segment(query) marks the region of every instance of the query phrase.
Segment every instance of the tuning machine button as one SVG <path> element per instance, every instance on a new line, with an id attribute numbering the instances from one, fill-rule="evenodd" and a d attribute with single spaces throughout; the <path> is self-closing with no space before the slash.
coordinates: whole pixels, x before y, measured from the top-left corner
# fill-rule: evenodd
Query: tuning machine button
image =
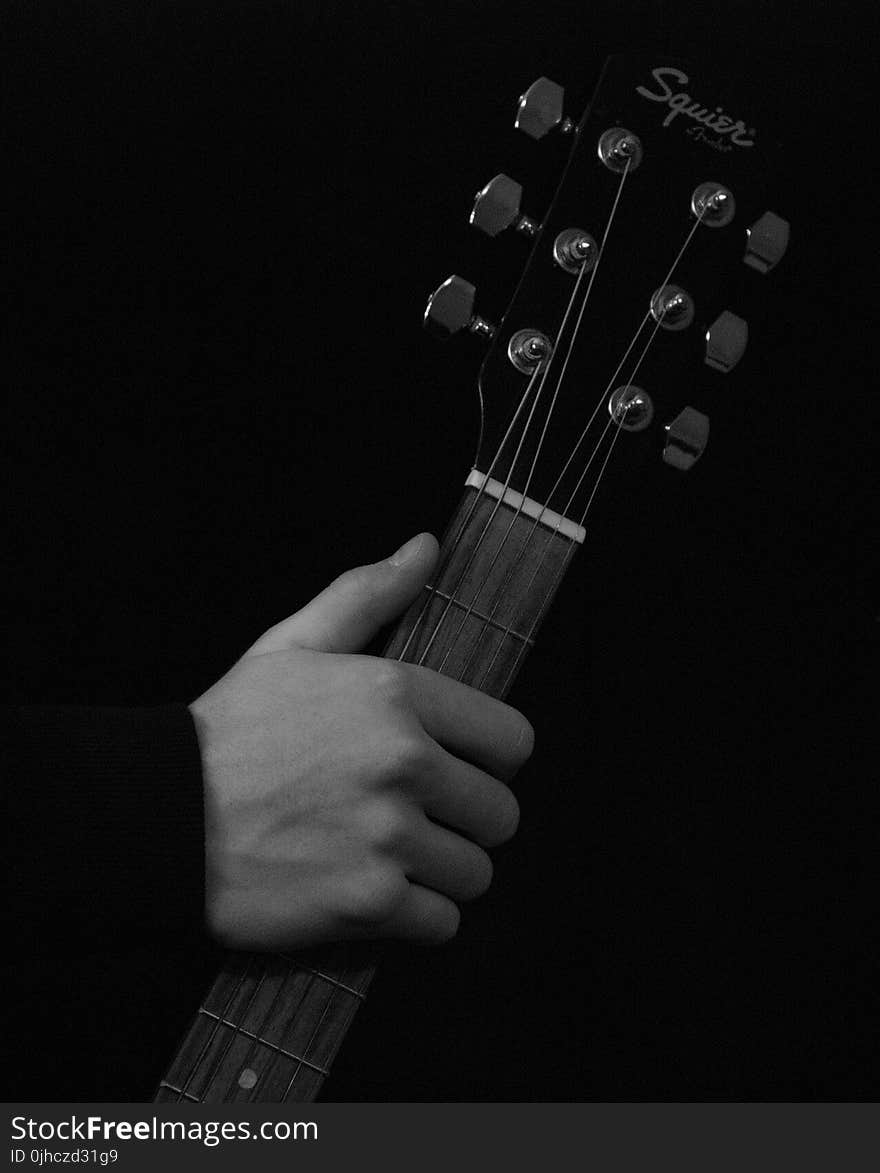
<path id="1" fill-rule="evenodd" d="M 767 211 L 747 230 L 747 247 L 743 262 L 764 275 L 774 268 L 783 257 L 788 247 L 790 232 L 790 223 L 773 212 Z"/>
<path id="2" fill-rule="evenodd" d="M 563 134 L 571 134 L 575 128 L 575 123 L 563 114 L 564 88 L 547 77 L 541 76 L 519 97 L 514 127 L 536 140 L 540 140 L 553 130 Z"/>
<path id="3" fill-rule="evenodd" d="M 495 176 L 477 193 L 469 220 L 470 224 L 493 238 L 512 225 L 517 232 L 531 238 L 537 234 L 539 223 L 525 215 L 520 215 L 520 207 L 523 189 L 519 183 L 505 174 L 501 173 Z"/>
<path id="4" fill-rule="evenodd" d="M 665 426 L 666 439 L 662 457 L 664 462 L 682 471 L 690 470 L 706 448 L 709 432 L 709 420 L 707 416 L 687 405 L 672 422 Z"/>
<path id="5" fill-rule="evenodd" d="M 725 309 L 706 331 L 706 347 L 705 362 L 715 369 L 726 374 L 740 361 L 746 349 L 748 338 L 748 324 L 744 319 Z"/>
<path id="6" fill-rule="evenodd" d="M 424 314 L 423 323 L 434 335 L 444 340 L 463 330 L 490 339 L 496 331 L 493 325 L 473 312 L 476 291 L 475 286 L 457 275 L 452 275 L 430 295 Z"/>

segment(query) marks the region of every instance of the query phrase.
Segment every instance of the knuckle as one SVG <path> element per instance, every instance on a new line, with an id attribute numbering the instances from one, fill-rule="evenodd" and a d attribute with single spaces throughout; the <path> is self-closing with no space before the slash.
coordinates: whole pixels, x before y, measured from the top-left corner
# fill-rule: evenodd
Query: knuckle
<path id="1" fill-rule="evenodd" d="M 431 766 L 433 755 L 431 742 L 423 732 L 412 729 L 398 731 L 389 752 L 389 762 L 393 778 L 410 778 L 426 774 Z"/>
<path id="2" fill-rule="evenodd" d="M 360 925 L 377 925 L 389 919 L 405 898 L 408 882 L 402 872 L 390 865 L 376 865 L 362 871 L 348 884 L 343 900 L 343 915 L 345 919 Z"/>
<path id="3" fill-rule="evenodd" d="M 364 806 L 361 815 L 362 829 L 368 843 L 376 850 L 385 850 L 399 846 L 404 839 L 409 828 L 409 816 L 402 803 L 392 797 L 375 799 Z"/>
<path id="4" fill-rule="evenodd" d="M 385 659 L 377 659 L 370 662 L 370 668 L 365 683 L 370 692 L 387 703 L 397 707 L 407 699 L 408 691 L 408 678 L 406 672 L 398 662 Z"/>

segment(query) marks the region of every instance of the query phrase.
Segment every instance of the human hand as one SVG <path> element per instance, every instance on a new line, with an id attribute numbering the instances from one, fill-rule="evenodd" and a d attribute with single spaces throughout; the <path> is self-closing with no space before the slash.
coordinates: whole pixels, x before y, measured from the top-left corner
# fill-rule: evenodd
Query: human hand
<path id="1" fill-rule="evenodd" d="M 518 804 L 506 784 L 532 752 L 533 731 L 524 717 L 506 704 L 424 667 L 354 653 L 419 595 L 437 560 L 437 540 L 422 533 L 387 560 L 346 572 L 293 616 L 267 631 L 229 672 L 191 705 L 203 760 L 206 818 L 206 917 L 209 931 L 226 946 L 255 949 L 294 948 L 331 940 L 383 937 L 439 942 L 454 936 L 459 924 L 458 902 L 484 894 L 493 875 L 486 849 L 510 839 L 518 823 Z"/>

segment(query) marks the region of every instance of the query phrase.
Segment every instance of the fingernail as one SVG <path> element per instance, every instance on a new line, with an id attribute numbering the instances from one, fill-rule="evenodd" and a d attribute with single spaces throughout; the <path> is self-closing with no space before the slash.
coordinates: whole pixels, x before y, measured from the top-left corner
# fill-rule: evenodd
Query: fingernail
<path id="1" fill-rule="evenodd" d="M 418 535 L 408 541 L 387 560 L 392 566 L 400 566 L 412 560 L 418 553 L 422 546 L 424 539 L 424 535 Z"/>

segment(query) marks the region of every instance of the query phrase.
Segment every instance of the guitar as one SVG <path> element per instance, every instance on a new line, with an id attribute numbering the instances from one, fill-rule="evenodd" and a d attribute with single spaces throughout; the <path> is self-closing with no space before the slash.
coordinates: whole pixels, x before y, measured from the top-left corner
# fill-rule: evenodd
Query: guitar
<path id="1" fill-rule="evenodd" d="M 767 279 L 787 251 L 790 225 L 774 208 L 773 176 L 781 149 L 736 89 L 723 89 L 710 71 L 659 56 L 648 59 L 610 58 L 579 122 L 566 114 L 562 87 L 543 77 L 519 98 L 515 126 L 533 139 L 571 145 L 555 196 L 542 220 L 522 212 L 522 187 L 507 175 L 496 175 L 477 195 L 470 222 L 492 238 L 505 231 L 532 244 L 521 278 L 497 327 L 475 312 L 475 288 L 457 275 L 443 282 L 429 298 L 424 323 L 439 337 L 470 334 L 489 343 L 478 379 L 482 427 L 460 504 L 446 529 L 435 579 L 404 616 L 385 647 L 385 656 L 427 666 L 500 698 L 508 693 L 599 508 L 658 510 L 678 479 L 693 469 L 707 448 L 711 423 L 722 426 L 747 389 L 751 323 L 766 331 L 773 285 Z M 316 1098 L 377 969 L 378 951 L 372 946 L 341 946 L 289 955 L 229 955 L 158 1086 L 155 1102 L 305 1102 Z"/>

